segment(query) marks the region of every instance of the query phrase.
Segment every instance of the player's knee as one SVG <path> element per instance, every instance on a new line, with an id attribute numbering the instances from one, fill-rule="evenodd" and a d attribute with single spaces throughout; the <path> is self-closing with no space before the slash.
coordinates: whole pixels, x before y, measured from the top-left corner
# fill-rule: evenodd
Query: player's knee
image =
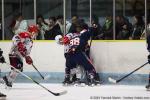
<path id="1" fill-rule="evenodd" d="M 16 57 L 15 55 L 9 54 L 10 65 L 11 65 L 17 69 L 21 71 L 23 71 L 23 63 L 20 58 Z"/>

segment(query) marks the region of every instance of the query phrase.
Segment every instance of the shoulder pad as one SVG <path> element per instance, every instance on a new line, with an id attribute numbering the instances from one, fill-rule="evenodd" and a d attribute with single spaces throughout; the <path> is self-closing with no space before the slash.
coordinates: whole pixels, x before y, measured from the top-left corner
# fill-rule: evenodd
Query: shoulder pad
<path id="1" fill-rule="evenodd" d="M 85 29 L 80 32 L 81 34 L 85 32 L 87 32 L 87 30 Z"/>
<path id="2" fill-rule="evenodd" d="M 27 32 L 22 32 L 18 34 L 21 38 L 31 38 L 30 34 Z"/>

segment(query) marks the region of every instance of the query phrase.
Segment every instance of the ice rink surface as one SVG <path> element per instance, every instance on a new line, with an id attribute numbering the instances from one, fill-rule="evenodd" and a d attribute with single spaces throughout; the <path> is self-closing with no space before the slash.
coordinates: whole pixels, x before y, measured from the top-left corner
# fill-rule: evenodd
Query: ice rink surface
<path id="1" fill-rule="evenodd" d="M 150 100 L 150 91 L 146 91 L 145 86 L 137 86 L 119 85 L 104 85 L 91 87 L 87 86 L 83 87 L 77 86 L 62 86 L 62 84 L 42 84 L 50 90 L 54 92 L 60 92 L 66 90 L 67 90 L 67 93 L 63 95 L 59 96 L 55 96 L 50 93 L 44 89 L 39 86 L 35 84 L 31 84 L 29 83 L 25 84 L 19 83 L 15 83 L 12 89 L 5 89 L 4 86 L 1 85 L 0 87 L 0 91 L 8 95 L 6 100 Z"/>

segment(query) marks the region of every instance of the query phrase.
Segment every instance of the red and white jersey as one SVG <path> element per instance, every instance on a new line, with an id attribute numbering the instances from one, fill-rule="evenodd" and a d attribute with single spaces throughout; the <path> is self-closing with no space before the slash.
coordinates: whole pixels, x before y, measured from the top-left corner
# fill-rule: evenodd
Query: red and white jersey
<path id="1" fill-rule="evenodd" d="M 78 33 L 67 33 L 69 34 L 64 35 L 70 39 L 68 40 L 70 40 L 75 37 L 81 35 Z M 68 43 L 68 45 L 64 45 L 64 52 L 66 53 L 70 52 L 71 47 Z"/>
<path id="2" fill-rule="evenodd" d="M 18 50 L 18 43 L 23 43 L 23 44 L 25 48 L 26 49 L 24 53 L 25 55 L 26 56 L 30 54 L 33 44 L 32 38 L 31 38 L 29 33 L 27 32 L 21 32 L 21 33 L 14 35 L 14 37 L 12 39 L 13 43 L 12 41 L 12 45 L 10 53 L 11 54 L 21 57 L 23 56 L 21 54 Z"/>

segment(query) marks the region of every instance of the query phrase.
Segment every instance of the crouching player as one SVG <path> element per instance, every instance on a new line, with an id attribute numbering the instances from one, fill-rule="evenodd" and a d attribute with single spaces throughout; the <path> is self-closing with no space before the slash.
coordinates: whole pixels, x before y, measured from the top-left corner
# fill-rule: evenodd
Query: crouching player
<path id="1" fill-rule="evenodd" d="M 89 41 L 91 35 L 88 30 L 84 29 L 84 24 L 83 22 L 79 20 L 77 25 L 76 28 L 77 26 L 77 31 L 79 35 L 75 36 L 77 35 L 67 35 L 63 37 L 59 36 L 61 37 L 55 40 L 60 44 L 64 44 L 66 49 L 65 48 L 66 54 L 65 52 L 66 62 L 66 69 L 69 69 L 65 71 L 65 81 L 68 80 L 69 80 L 70 76 L 70 69 L 76 68 L 77 65 L 79 65 L 83 66 L 85 70 L 88 74 L 88 85 L 92 85 L 96 83 L 95 78 L 96 72 L 94 67 L 90 60 L 87 56 L 84 51 L 85 51 L 85 45 L 87 45 L 88 39 Z"/>
<path id="2" fill-rule="evenodd" d="M 5 59 L 2 54 L 3 54 L 3 52 L 0 47 L 0 63 L 5 63 Z M 0 92 L 0 100 L 4 100 L 6 97 L 6 95 Z"/>
<path id="3" fill-rule="evenodd" d="M 21 32 L 18 34 L 14 35 L 14 37 L 12 39 L 13 42 L 12 45 L 9 55 L 10 65 L 17 69 L 21 71 L 23 71 L 23 58 L 24 58 L 27 64 L 32 64 L 33 62 L 31 56 L 30 58 L 30 53 L 33 45 L 33 41 L 32 40 L 37 36 L 38 30 L 37 26 L 33 25 L 32 25 L 28 27 L 28 31 L 26 32 Z M 3 78 L 3 80 L 6 85 L 6 86 L 11 87 L 12 87 L 12 83 L 14 82 L 16 78 L 19 73 L 12 68 L 11 67 L 11 71 L 7 74 L 9 75 L 5 75 Z"/>

